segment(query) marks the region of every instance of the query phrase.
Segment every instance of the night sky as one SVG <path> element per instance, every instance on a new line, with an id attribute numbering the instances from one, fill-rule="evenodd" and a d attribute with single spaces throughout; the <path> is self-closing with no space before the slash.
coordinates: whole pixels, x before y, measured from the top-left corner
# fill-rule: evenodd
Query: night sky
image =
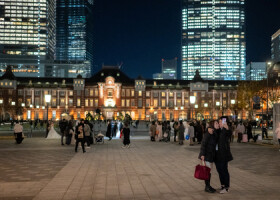
<path id="1" fill-rule="evenodd" d="M 152 73 L 161 73 L 161 58 L 170 59 L 177 57 L 180 59 L 181 39 L 181 0 L 143 0 L 139 1 L 131 0 L 95 0 L 95 55 L 95 66 L 93 72 L 98 72 L 102 65 L 122 65 L 122 70 L 128 75 L 133 78 L 141 75 L 145 78 L 152 78 Z M 268 60 L 270 56 L 271 35 L 280 29 L 280 0 L 246 0 L 246 11 L 247 63 Z M 178 69 L 180 69 L 180 62 L 178 62 Z"/>

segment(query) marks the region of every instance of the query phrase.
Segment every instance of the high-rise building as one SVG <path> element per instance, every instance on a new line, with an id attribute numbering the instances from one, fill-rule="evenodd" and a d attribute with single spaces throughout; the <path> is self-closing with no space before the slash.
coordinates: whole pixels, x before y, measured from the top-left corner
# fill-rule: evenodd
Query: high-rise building
<path id="1" fill-rule="evenodd" d="M 272 35 L 271 42 L 271 58 L 273 62 L 279 62 L 280 60 L 280 28 L 276 33 Z"/>
<path id="2" fill-rule="evenodd" d="M 177 79 L 177 58 L 173 58 L 175 59 L 162 59 L 162 69 L 161 73 L 157 73 L 153 74 L 153 79 Z"/>
<path id="3" fill-rule="evenodd" d="M 251 62 L 247 65 L 246 70 L 246 80 L 254 80 L 256 81 L 266 79 L 267 77 L 266 68 L 267 70 L 266 63 L 264 62 Z"/>
<path id="4" fill-rule="evenodd" d="M 245 0 L 203 0 L 199 1 L 195 0 L 183 0 L 182 15 L 182 61 L 181 78 L 188 80 L 192 79 L 197 69 L 199 70 L 202 78 L 210 80 L 246 80 L 246 65 L 245 52 L 246 48 L 245 39 L 245 19 L 244 6 Z"/>
<path id="5" fill-rule="evenodd" d="M 177 58 L 173 58 L 175 59 L 162 59 L 162 71 L 163 77 L 166 77 L 168 79 L 177 79 Z"/>
<path id="6" fill-rule="evenodd" d="M 56 39 L 57 37 L 56 50 L 56 60 L 61 61 L 85 61 L 87 60 L 91 62 L 91 65 L 93 65 L 93 12 L 93 0 L 74 0 L 70 1 L 59 0 L 57 3 L 57 19 L 56 17 L 57 26 Z"/>
<path id="7" fill-rule="evenodd" d="M 42 76 L 42 71 L 43 71 L 41 63 L 47 59 L 53 60 L 55 55 L 55 35 L 56 23 L 55 25 L 56 0 L 42 0 L 38 1 L 34 0 L 0 0 L 0 70 L 5 71 L 6 67 L 13 63 L 13 70 L 16 75 L 29 72 L 28 76 Z"/>

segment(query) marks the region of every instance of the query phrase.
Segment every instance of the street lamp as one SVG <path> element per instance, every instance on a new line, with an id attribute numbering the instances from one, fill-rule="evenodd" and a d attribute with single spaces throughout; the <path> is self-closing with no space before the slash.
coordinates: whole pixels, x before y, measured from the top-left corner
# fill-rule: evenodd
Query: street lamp
<path id="1" fill-rule="evenodd" d="M 51 95 L 47 94 L 45 96 L 45 101 L 47 105 L 47 122 L 48 120 L 48 110 L 49 104 L 51 100 Z"/>
<path id="2" fill-rule="evenodd" d="M 204 103 L 204 107 L 207 108 L 208 107 L 208 103 Z"/>
<path id="3" fill-rule="evenodd" d="M 231 100 L 231 104 L 235 104 L 235 100 L 233 100 L 235 99 Z"/>
<path id="4" fill-rule="evenodd" d="M 4 107 L 2 106 L 3 104 L 3 99 L 0 99 L 1 111 L 1 123 L 3 120 L 3 116 L 4 110 L 3 112 Z"/>
<path id="5" fill-rule="evenodd" d="M 195 104 L 196 100 L 196 96 L 190 96 L 190 102 L 191 104 Z M 193 118 L 193 106 L 191 106 L 191 118 Z"/>
<path id="6" fill-rule="evenodd" d="M 269 72 L 268 71 L 270 66 L 271 68 L 272 62 L 267 62 L 266 65 L 267 80 L 267 122 L 268 120 L 269 111 L 268 106 L 268 95 L 269 93 L 268 88 L 268 84 Z"/>

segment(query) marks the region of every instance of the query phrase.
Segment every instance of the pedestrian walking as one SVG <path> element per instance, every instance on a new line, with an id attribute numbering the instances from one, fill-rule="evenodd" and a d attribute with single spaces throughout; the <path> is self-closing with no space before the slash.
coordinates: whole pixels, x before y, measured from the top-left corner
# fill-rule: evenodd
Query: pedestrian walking
<path id="1" fill-rule="evenodd" d="M 179 140 L 179 145 L 183 145 L 183 142 L 185 138 L 184 136 L 185 128 L 183 124 L 183 122 L 184 121 L 180 120 L 179 131 L 178 130 L 179 136 L 178 134 Z"/>
<path id="2" fill-rule="evenodd" d="M 205 162 L 205 165 L 211 169 L 213 169 L 213 164 L 215 156 L 216 140 L 216 135 L 214 132 L 214 127 L 213 129 L 214 121 L 213 123 L 212 121 L 211 126 L 210 125 L 207 129 L 202 140 L 200 151 L 199 158 L 203 162 Z M 217 191 L 210 185 L 211 176 L 211 172 L 208 180 L 205 180 L 205 192 L 213 193 Z"/>
<path id="3" fill-rule="evenodd" d="M 122 130 L 123 138 L 123 144 L 122 148 L 129 148 L 130 146 L 130 130 L 129 126 L 127 122 L 126 123 L 125 121 L 124 126 Z"/>
<path id="4" fill-rule="evenodd" d="M 196 135 L 198 143 L 198 144 L 202 144 L 201 143 L 203 136 L 203 128 L 200 122 L 201 121 L 198 121 L 196 127 Z"/>
<path id="5" fill-rule="evenodd" d="M 251 122 L 248 122 L 246 129 L 247 130 L 248 140 L 249 143 L 250 139 L 253 139 L 252 128 Z"/>
<path id="6" fill-rule="evenodd" d="M 15 139 L 17 144 L 21 144 L 24 138 L 23 135 L 23 126 L 20 124 L 19 123 L 17 120 L 16 123 L 14 127 L 14 131 Z"/>
<path id="7" fill-rule="evenodd" d="M 85 142 L 85 136 L 83 128 L 83 124 L 81 122 L 76 128 L 75 135 L 76 143 L 75 148 L 75 152 L 77 152 L 78 145 L 80 142 L 83 150 L 83 153 L 87 152 L 85 150 L 84 144 Z"/>
<path id="8" fill-rule="evenodd" d="M 238 135 L 238 137 L 237 142 L 240 143 L 242 139 L 243 134 L 245 134 L 245 127 L 242 122 L 241 120 L 236 129 L 236 131 Z"/>
<path id="9" fill-rule="evenodd" d="M 106 137 L 110 138 L 109 139 L 109 142 L 112 138 L 112 126 L 111 121 L 108 121 L 107 126 Z"/>
<path id="10" fill-rule="evenodd" d="M 150 133 L 151 141 L 154 142 L 155 141 L 156 129 L 155 121 L 153 121 L 151 126 L 150 127 Z"/>
<path id="11" fill-rule="evenodd" d="M 179 128 L 179 124 L 176 120 L 176 123 L 175 121 L 173 125 L 174 131 L 174 142 L 176 142 L 176 138 L 178 134 Z"/>
<path id="12" fill-rule="evenodd" d="M 265 134 L 266 138 L 268 138 L 267 127 L 268 127 L 264 122 L 262 125 L 262 137 L 263 139 Z"/>
<path id="13" fill-rule="evenodd" d="M 86 120 L 87 121 L 82 120 L 81 123 L 83 124 L 84 128 L 85 137 L 85 141 L 87 144 L 87 148 L 90 148 L 90 132 L 91 132 L 89 124 L 88 126 L 88 121 Z"/>
<path id="14" fill-rule="evenodd" d="M 61 135 L 61 145 L 64 145 L 64 141 L 63 143 L 64 140 L 64 137 L 66 137 L 66 135 L 67 121 L 64 119 L 60 121 L 59 124 Z"/>
<path id="15" fill-rule="evenodd" d="M 195 145 L 194 144 L 194 135 L 195 137 L 194 132 L 195 132 L 194 128 L 194 124 L 195 123 L 191 122 L 189 127 L 188 130 L 188 134 L 190 138 L 189 137 L 190 145 L 191 146 Z"/>
<path id="16" fill-rule="evenodd" d="M 162 123 L 160 122 L 158 122 L 156 128 L 156 133 L 157 141 L 161 142 L 163 134 L 162 133 Z"/>
<path id="17" fill-rule="evenodd" d="M 217 133 L 217 141 L 216 150 L 215 155 L 216 153 L 215 159 L 215 163 L 217 171 L 218 172 L 221 185 L 220 194 L 228 193 L 229 192 L 230 182 L 230 175 L 228 169 L 228 162 L 234 159 L 231 153 L 230 146 L 230 138 L 232 133 L 228 126 L 227 122 L 223 122 L 221 118 L 219 121 L 219 125 L 220 129 Z"/>

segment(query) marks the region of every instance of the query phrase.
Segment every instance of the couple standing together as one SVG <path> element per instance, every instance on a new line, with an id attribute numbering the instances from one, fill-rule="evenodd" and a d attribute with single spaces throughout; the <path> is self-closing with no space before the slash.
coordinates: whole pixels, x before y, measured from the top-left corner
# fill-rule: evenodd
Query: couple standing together
<path id="1" fill-rule="evenodd" d="M 215 163 L 217 171 L 218 172 L 221 185 L 220 194 L 229 193 L 230 181 L 230 176 L 228 170 L 228 162 L 234 159 L 230 150 L 230 138 L 232 134 L 229 123 L 221 119 L 218 121 L 216 120 L 211 122 L 206 132 L 202 141 L 199 157 L 205 164 L 205 165 L 211 169 L 213 168 L 213 163 Z M 205 191 L 212 193 L 216 192 L 216 190 L 210 186 L 211 173 L 208 180 L 205 180 Z"/>

